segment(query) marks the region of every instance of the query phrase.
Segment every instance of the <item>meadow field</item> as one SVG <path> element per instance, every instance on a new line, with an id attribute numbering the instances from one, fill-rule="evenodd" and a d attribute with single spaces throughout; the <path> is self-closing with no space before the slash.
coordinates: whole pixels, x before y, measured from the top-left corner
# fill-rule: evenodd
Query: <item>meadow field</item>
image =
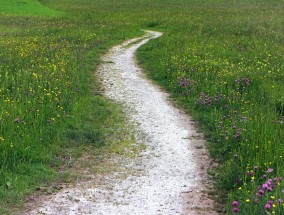
<path id="1" fill-rule="evenodd" d="M 226 214 L 284 214 L 284 188 L 282 180 L 284 173 L 284 127 L 284 32 L 284 0 L 158 0 L 154 1 L 148 0 L 81 0 L 80 2 L 73 0 L 14 0 L 8 1 L 0 0 L 0 135 L 0 214 L 14 213 L 15 208 L 21 208 L 26 197 L 52 181 L 69 181 L 68 171 L 58 171 L 69 164 L 68 156 L 79 156 L 86 149 L 110 146 L 117 143 L 113 141 L 125 120 L 119 106 L 104 98 L 100 93 L 100 87 L 94 74 L 99 58 L 108 48 L 125 40 L 143 34 L 142 29 L 149 29 L 165 32 L 162 37 L 147 44 L 140 49 L 137 55 L 139 62 L 145 70 L 148 76 L 171 93 L 173 100 L 195 118 L 206 135 L 208 148 L 213 159 L 219 163 L 219 167 L 209 172 L 214 181 L 217 200 L 224 206 L 218 210 Z"/>

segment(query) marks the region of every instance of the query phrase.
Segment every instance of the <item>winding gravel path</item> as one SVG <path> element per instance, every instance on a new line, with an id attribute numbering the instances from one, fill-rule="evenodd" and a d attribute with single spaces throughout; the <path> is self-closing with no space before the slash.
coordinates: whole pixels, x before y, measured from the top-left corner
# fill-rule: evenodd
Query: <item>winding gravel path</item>
<path id="1" fill-rule="evenodd" d="M 196 132 L 193 121 L 170 104 L 165 93 L 146 79 L 134 59 L 134 54 L 137 49 L 151 39 L 159 38 L 162 34 L 158 32 L 147 31 L 143 37 L 130 40 L 111 49 L 108 54 L 104 56 L 102 64 L 98 69 L 105 91 L 105 96 L 122 104 L 126 113 L 130 116 L 131 122 L 136 125 L 139 141 L 147 146 L 140 156 L 131 160 L 126 160 L 120 164 L 125 167 L 125 173 L 117 172 L 105 176 L 103 184 L 88 183 L 79 185 L 74 188 L 64 189 L 42 204 L 43 205 L 27 214 L 52 214 L 57 215 L 61 214 L 76 215 L 82 214 L 105 215 L 163 215 L 186 214 L 195 215 L 206 214 L 210 215 L 217 214 L 212 208 L 213 203 L 203 190 L 208 190 L 206 170 L 211 164 L 204 147 L 204 142 L 201 135 Z"/>

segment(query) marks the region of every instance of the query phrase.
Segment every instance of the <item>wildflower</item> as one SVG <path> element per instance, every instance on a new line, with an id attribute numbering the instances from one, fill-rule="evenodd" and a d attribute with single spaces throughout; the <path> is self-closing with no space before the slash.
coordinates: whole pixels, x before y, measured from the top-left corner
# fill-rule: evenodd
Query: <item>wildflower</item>
<path id="1" fill-rule="evenodd" d="M 266 204 L 265 207 L 266 210 L 270 210 L 271 206 L 270 204 Z"/>
<path id="2" fill-rule="evenodd" d="M 254 170 L 258 169 L 258 166 L 254 166 Z"/>
<path id="3" fill-rule="evenodd" d="M 273 168 L 270 168 L 266 171 L 269 173 L 273 172 Z"/>
<path id="4" fill-rule="evenodd" d="M 258 193 L 261 195 L 265 194 L 264 193 L 264 192 L 261 188 Z"/>
<path id="5" fill-rule="evenodd" d="M 17 122 L 15 123 L 19 122 L 19 118 L 15 118 L 14 122 Z"/>
<path id="6" fill-rule="evenodd" d="M 246 202 L 249 203 L 250 201 L 250 199 L 246 199 Z"/>
<path id="7" fill-rule="evenodd" d="M 268 184 L 266 184 L 266 183 L 261 186 L 266 189 L 269 187 Z"/>
<path id="8" fill-rule="evenodd" d="M 239 206 L 238 205 L 238 201 L 233 201 L 232 205 L 235 207 Z"/>
<path id="9" fill-rule="evenodd" d="M 239 209 L 238 208 L 234 208 L 233 211 L 234 213 L 238 213 L 239 211 Z"/>
<path id="10" fill-rule="evenodd" d="M 273 201 L 272 200 L 268 200 L 267 204 L 268 204 L 272 205 L 273 203 Z"/>
<path id="11" fill-rule="evenodd" d="M 241 184 L 242 183 L 241 179 L 237 179 L 234 181 L 238 184 Z"/>

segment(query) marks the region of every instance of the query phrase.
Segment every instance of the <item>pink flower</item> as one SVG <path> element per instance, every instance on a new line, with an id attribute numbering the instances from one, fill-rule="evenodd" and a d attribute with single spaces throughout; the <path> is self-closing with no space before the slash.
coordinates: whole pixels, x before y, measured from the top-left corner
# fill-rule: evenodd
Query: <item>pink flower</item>
<path id="1" fill-rule="evenodd" d="M 259 193 L 261 195 L 265 194 L 264 193 L 264 191 L 263 190 L 259 190 L 258 194 Z"/>
<path id="2" fill-rule="evenodd" d="M 238 205 L 238 201 L 233 201 L 232 205 L 235 207 L 239 206 Z"/>
<path id="3" fill-rule="evenodd" d="M 266 171 L 269 173 L 273 172 L 273 168 L 270 168 Z"/>
<path id="4" fill-rule="evenodd" d="M 239 209 L 238 208 L 234 208 L 233 211 L 234 213 L 238 213 L 239 211 Z"/>
<path id="5" fill-rule="evenodd" d="M 19 120 L 19 118 L 14 118 L 16 119 L 13 121 L 17 123 Z"/>
<path id="6" fill-rule="evenodd" d="M 267 210 L 270 210 L 271 206 L 270 204 L 266 204 L 264 208 Z"/>

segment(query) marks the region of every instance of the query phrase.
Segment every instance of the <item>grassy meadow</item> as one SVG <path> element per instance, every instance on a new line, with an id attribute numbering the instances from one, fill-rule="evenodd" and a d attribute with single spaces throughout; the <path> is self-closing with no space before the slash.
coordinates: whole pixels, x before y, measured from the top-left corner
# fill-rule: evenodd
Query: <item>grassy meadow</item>
<path id="1" fill-rule="evenodd" d="M 210 172 L 214 179 L 219 201 L 225 206 L 218 211 L 228 214 L 284 214 L 284 191 L 282 179 L 284 175 L 284 145 L 283 141 L 284 97 L 284 0 L 246 0 L 242 1 L 230 0 L 120 0 L 81 0 L 80 2 L 73 0 L 16 0 L 10 1 L 0 0 L 0 124 L 0 214 L 13 213 L 13 208 L 21 207 L 26 197 L 51 181 L 69 181 L 68 173 L 59 170 L 65 165 L 70 154 L 80 154 L 87 149 L 111 145 L 124 121 L 120 108 L 100 95 L 100 87 L 93 74 L 100 57 L 108 48 L 125 40 L 142 34 L 141 29 L 150 29 L 165 32 L 161 38 L 151 41 L 140 49 L 137 55 L 139 61 L 149 76 L 171 93 L 174 100 L 198 120 L 207 137 L 209 150 L 212 156 L 220 165 L 218 169 Z"/>
<path id="2" fill-rule="evenodd" d="M 284 1 L 206 1 L 193 4 L 189 4 L 185 10 L 169 20 L 167 32 L 158 42 L 154 41 L 141 49 L 139 53 L 139 59 L 152 78 L 169 90 L 177 101 L 181 105 L 198 119 L 206 131 L 209 149 L 212 156 L 221 165 L 217 171 L 212 173 L 215 178 L 216 192 L 222 191 L 220 202 L 226 202 L 226 214 L 284 214 L 283 198 L 284 194 L 282 179 L 284 172 L 283 163 L 284 144 L 283 140 L 284 134 L 283 124 L 284 106 L 283 86 L 284 68 L 284 33 Z"/>

